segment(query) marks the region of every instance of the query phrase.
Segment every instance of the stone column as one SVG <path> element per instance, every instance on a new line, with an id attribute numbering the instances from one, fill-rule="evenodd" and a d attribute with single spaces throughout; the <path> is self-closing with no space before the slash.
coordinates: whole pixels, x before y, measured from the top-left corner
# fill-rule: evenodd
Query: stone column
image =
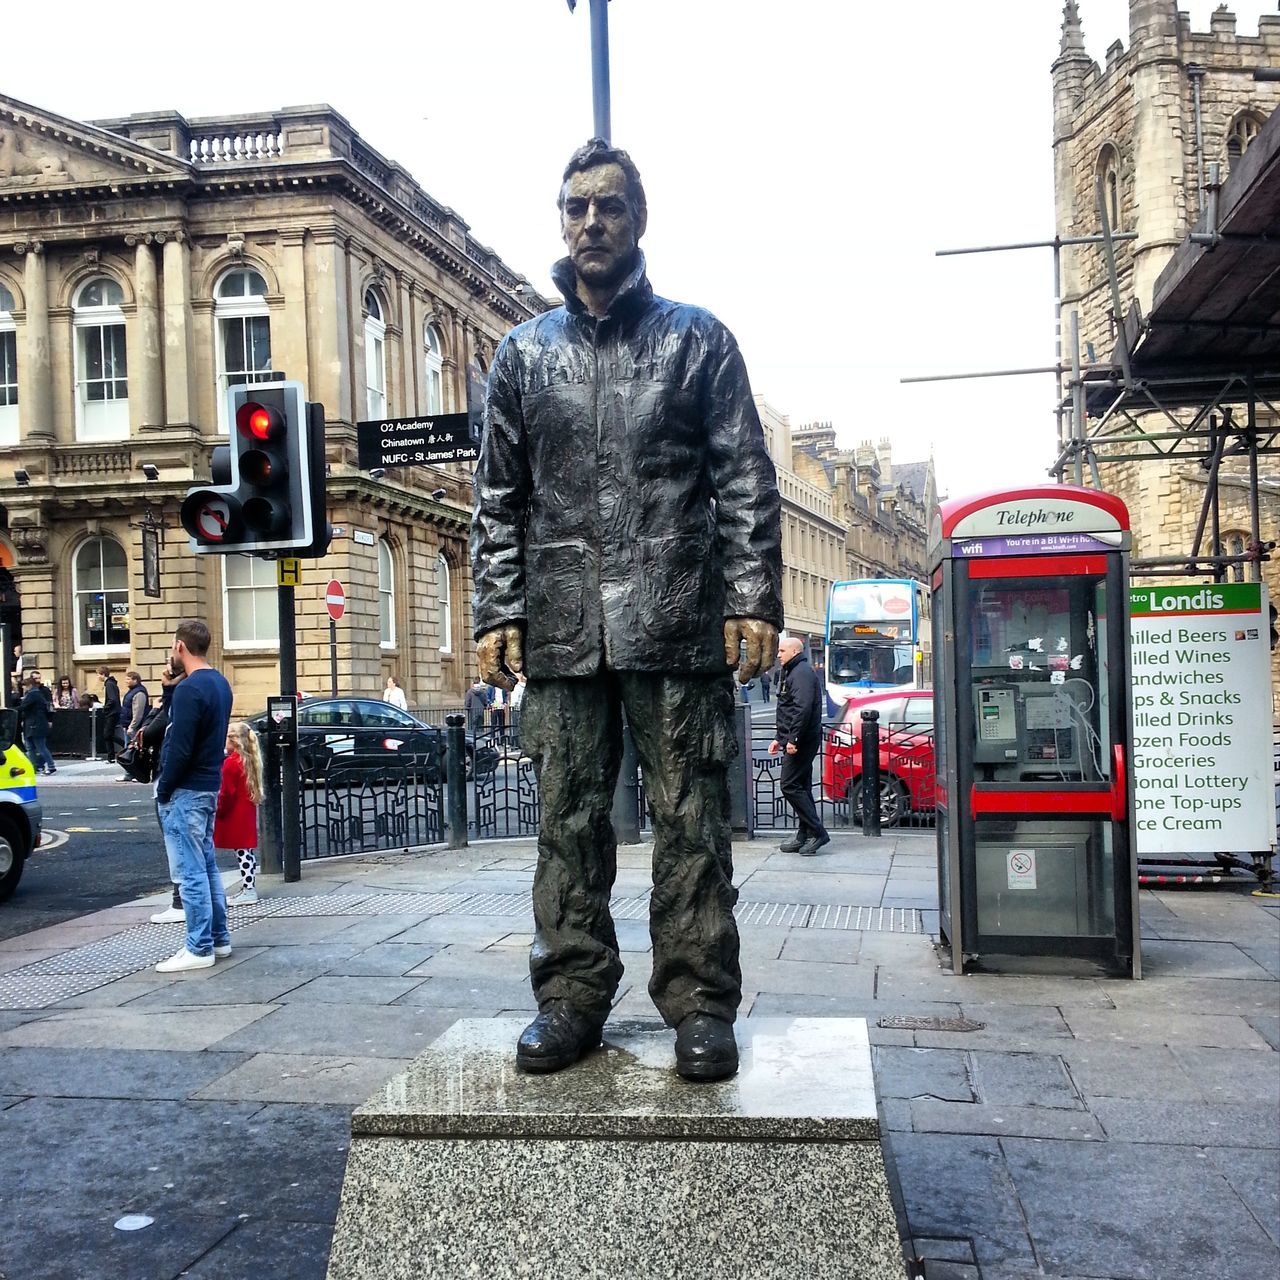
<path id="1" fill-rule="evenodd" d="M 272 365 L 284 370 L 287 377 L 302 382 L 310 399 L 316 398 L 311 393 L 312 373 L 308 335 L 304 249 L 305 231 L 298 229 L 281 230 L 279 237 L 279 272 L 284 299 L 282 324 L 272 328 Z"/>
<path id="2" fill-rule="evenodd" d="M 181 230 L 163 234 L 163 297 L 164 387 L 167 422 L 172 425 L 188 425 L 193 422 L 195 403 L 194 371 L 192 361 L 194 342 L 190 280 L 190 249 L 185 235 Z"/>
<path id="3" fill-rule="evenodd" d="M 310 366 L 313 382 L 309 390 L 310 397 L 325 404 L 327 417 L 333 420 L 342 419 L 347 413 L 350 402 L 351 371 L 348 361 L 351 318 L 348 303 L 348 277 L 345 251 L 333 228 L 312 229 L 306 292 L 309 302 L 309 337 L 311 348 Z"/>
<path id="4" fill-rule="evenodd" d="M 135 283 L 137 302 L 134 330 L 136 344 L 131 356 L 129 369 L 131 409 L 134 420 L 142 430 L 161 428 L 165 423 L 163 373 L 164 363 L 162 350 L 159 308 L 159 285 L 156 260 L 151 244 L 152 236 L 126 236 L 126 243 L 135 246 Z"/>
<path id="5" fill-rule="evenodd" d="M 16 247 L 24 256 L 24 285 L 26 312 L 23 347 L 22 398 L 20 413 L 26 440 L 52 442 L 54 438 L 50 339 L 46 259 L 41 241 L 29 241 Z"/>
<path id="6" fill-rule="evenodd" d="M 419 394 L 422 341 L 422 326 L 420 312 L 417 304 L 415 283 L 408 277 L 400 275 L 400 298 L 402 369 L 401 403 L 403 416 L 413 416 L 418 412 L 420 405 Z"/>

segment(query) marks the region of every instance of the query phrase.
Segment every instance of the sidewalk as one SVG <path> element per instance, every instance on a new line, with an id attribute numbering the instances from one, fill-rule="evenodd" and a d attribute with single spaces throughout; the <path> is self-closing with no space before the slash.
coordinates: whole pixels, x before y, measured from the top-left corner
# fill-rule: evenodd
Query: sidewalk
<path id="1" fill-rule="evenodd" d="M 37 775 L 37 790 L 60 785 L 102 783 L 123 779 L 124 773 L 122 767 L 113 760 L 100 759 L 96 761 L 76 759 L 55 759 L 56 772 L 53 776 Z"/>
<path id="2" fill-rule="evenodd" d="M 1206 892 L 1142 892 L 1145 981 L 945 975 L 937 963 L 933 834 L 836 835 L 830 855 L 802 861 L 761 840 L 735 846 L 747 1015 L 862 1016 L 869 1020 L 882 1118 L 905 1231 L 930 1280 L 1109 1277 L 1113 1280 L 1241 1280 L 1275 1273 L 1280 1259 L 1280 902 L 1249 897 L 1247 882 Z M 0 944 L 0 1106 L 8 1211 L 0 1231 L 0 1274 L 7 1280 L 152 1278 L 321 1280 L 340 1189 L 351 1109 L 458 1018 L 534 1011 L 527 975 L 533 842 L 513 841 L 448 851 L 305 865 L 300 885 L 264 876 L 259 906 L 232 910 L 234 955 L 206 972 L 162 977 L 150 967 L 181 945 L 181 927 L 145 923 L 162 899 L 121 906 Z M 648 846 L 620 849 L 615 911 L 627 968 L 617 1012 L 649 1017 Z M 965 1018 L 969 1030 L 890 1029 L 877 1023 L 891 1016 Z M 154 1220 L 133 1233 L 113 1225 L 129 1213 Z"/>

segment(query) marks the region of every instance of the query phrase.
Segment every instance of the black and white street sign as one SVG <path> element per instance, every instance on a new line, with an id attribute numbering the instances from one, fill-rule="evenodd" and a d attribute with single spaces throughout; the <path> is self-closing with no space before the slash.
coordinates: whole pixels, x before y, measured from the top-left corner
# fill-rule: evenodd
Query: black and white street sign
<path id="1" fill-rule="evenodd" d="M 363 471 L 417 465 L 434 466 L 463 461 L 476 461 L 479 456 L 479 441 L 472 427 L 473 418 L 467 413 L 357 422 L 358 465 Z"/>

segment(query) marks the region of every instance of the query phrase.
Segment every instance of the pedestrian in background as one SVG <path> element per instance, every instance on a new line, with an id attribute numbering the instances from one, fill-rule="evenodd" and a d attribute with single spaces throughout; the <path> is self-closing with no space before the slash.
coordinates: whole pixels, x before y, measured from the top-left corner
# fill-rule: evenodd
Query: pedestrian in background
<path id="1" fill-rule="evenodd" d="M 59 678 L 58 685 L 53 697 L 53 706 L 55 710 L 76 709 L 79 705 L 79 694 L 72 681 L 71 677 L 65 675 Z"/>
<path id="2" fill-rule="evenodd" d="M 185 678 L 174 688 L 156 792 L 162 828 L 169 857 L 179 870 L 187 938 L 182 949 L 156 966 L 158 973 L 181 972 L 212 967 L 216 957 L 230 956 L 231 946 L 224 891 L 214 853 L 213 830 L 232 700 L 229 682 L 206 661 L 211 637 L 207 624 L 198 620 L 185 620 L 176 628 L 169 666 Z"/>
<path id="3" fill-rule="evenodd" d="M 821 682 L 805 658 L 802 642 L 793 636 L 780 641 L 778 654 L 783 674 L 778 696 L 775 737 L 768 748 L 771 755 L 782 753 L 781 792 L 796 814 L 798 822 L 797 835 L 780 846 L 781 851 L 810 857 L 831 841 L 815 806 L 812 791 L 812 765 L 822 741 L 823 690 Z"/>
<path id="4" fill-rule="evenodd" d="M 519 749 L 519 728 L 528 677 L 521 671 L 516 678 L 516 686 L 510 696 L 510 717 L 512 745 Z"/>
<path id="5" fill-rule="evenodd" d="M 468 730 L 475 734 L 479 733 L 483 726 L 485 711 L 488 705 L 488 687 L 477 677 L 465 695 L 464 706 Z"/>
<path id="6" fill-rule="evenodd" d="M 181 673 L 174 671 L 167 659 L 160 672 L 162 689 L 160 706 L 147 717 L 136 739 L 140 756 L 149 770 L 147 778 L 158 778 L 163 742 L 168 726 L 173 693 L 176 686 L 183 678 Z M 175 860 L 169 856 L 169 873 L 172 886 L 172 905 L 149 918 L 152 923 L 167 923 L 185 920 L 180 891 L 181 872 Z M 159 805 L 156 801 L 156 815 L 159 823 Z"/>
<path id="7" fill-rule="evenodd" d="M 263 764 L 257 736 L 248 722 L 236 721 L 229 724 L 213 833 L 214 848 L 234 850 L 241 878 L 238 894 L 228 900 L 228 906 L 252 905 L 258 902 L 256 886 L 258 830 L 257 815 L 263 796 Z"/>
<path id="8" fill-rule="evenodd" d="M 119 736 L 123 739 L 122 750 L 127 750 L 134 739 L 135 735 L 141 728 L 149 706 L 149 695 L 137 671 L 128 671 L 126 675 L 126 689 L 119 709 Z M 124 781 L 137 781 L 126 765 Z"/>
<path id="9" fill-rule="evenodd" d="M 47 744 L 52 704 L 52 693 L 44 686 L 39 672 L 32 672 L 28 679 L 28 688 L 20 703 L 19 710 L 27 753 L 36 772 L 52 776 L 57 770 Z"/>
<path id="10" fill-rule="evenodd" d="M 504 737 L 506 724 L 507 696 L 506 691 L 498 687 L 490 687 L 490 722 L 496 741 L 501 743 Z"/>
<path id="11" fill-rule="evenodd" d="M 408 705 L 406 696 L 395 675 L 388 675 L 383 695 L 383 701 L 404 711 L 408 712 Z"/>
<path id="12" fill-rule="evenodd" d="M 104 743 L 112 756 L 125 745 L 120 738 L 119 718 L 121 707 L 121 697 L 118 683 L 108 667 L 104 666 L 97 671 L 103 683 L 102 712 L 98 722 L 105 725 Z"/>
<path id="13" fill-rule="evenodd" d="M 760 680 L 762 692 L 762 699 L 765 704 L 770 703 L 770 696 L 773 677 L 771 670 L 766 670 L 760 675 Z"/>

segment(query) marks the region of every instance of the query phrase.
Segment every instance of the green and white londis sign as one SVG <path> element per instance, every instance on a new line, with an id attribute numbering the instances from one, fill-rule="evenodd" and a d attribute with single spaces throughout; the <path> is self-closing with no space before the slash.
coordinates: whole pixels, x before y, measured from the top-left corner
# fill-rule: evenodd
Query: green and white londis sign
<path id="1" fill-rule="evenodd" d="M 1262 584 L 1242 583 L 1130 588 L 1134 709 L 1133 772 L 1139 854 L 1264 853 L 1275 846 L 1268 610 Z"/>

